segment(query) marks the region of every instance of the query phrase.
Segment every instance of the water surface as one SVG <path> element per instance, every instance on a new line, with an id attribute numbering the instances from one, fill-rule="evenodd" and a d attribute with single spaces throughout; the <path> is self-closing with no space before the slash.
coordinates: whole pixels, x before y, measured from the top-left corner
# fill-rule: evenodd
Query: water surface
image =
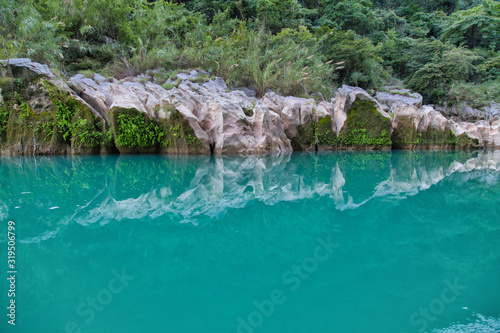
<path id="1" fill-rule="evenodd" d="M 243 333 L 260 332 L 500 332 L 500 151 L 488 152 L 391 152 L 300 154 L 269 157 L 119 156 L 0 158 L 0 279 L 1 309 L 7 308 L 7 221 L 15 220 L 17 237 L 16 328 L 7 325 L 6 309 L 1 313 L 0 332 L 72 332 L 239 332 Z"/>

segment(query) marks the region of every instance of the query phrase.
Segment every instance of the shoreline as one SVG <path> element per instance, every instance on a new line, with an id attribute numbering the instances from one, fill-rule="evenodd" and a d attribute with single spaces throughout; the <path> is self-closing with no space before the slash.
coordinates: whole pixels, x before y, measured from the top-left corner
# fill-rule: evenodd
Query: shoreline
<path id="1" fill-rule="evenodd" d="M 411 97 L 385 93 L 374 97 L 359 87 L 341 86 L 331 100 L 278 95 L 270 90 L 258 98 L 247 88 L 230 89 L 220 77 L 206 78 L 204 71 L 177 74 L 179 85 L 167 89 L 141 76 L 119 81 L 113 78 L 105 78 L 97 74 L 92 78 L 79 74 L 66 80 L 54 75 L 49 67 L 24 59 L 10 59 L 9 66 L 12 77 L 3 77 L 0 82 L 0 154 L 9 156 L 22 155 L 166 154 L 223 155 L 261 155 L 305 151 L 455 149 L 500 148 L 500 119 L 482 120 L 473 123 L 446 118 L 432 106 L 422 104 L 422 97 L 415 93 Z"/>

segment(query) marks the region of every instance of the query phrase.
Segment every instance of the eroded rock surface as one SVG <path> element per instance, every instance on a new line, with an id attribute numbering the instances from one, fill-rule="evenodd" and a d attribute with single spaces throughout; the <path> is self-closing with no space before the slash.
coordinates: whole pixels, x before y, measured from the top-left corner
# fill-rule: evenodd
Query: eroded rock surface
<path id="1" fill-rule="evenodd" d="M 54 75 L 47 66 L 32 62 L 28 59 L 11 59 L 10 64 L 11 71 L 16 80 L 6 77 L 1 80 L 0 103 L 7 112 L 2 113 L 0 121 L 0 145 L 2 154 L 55 154 L 112 152 L 117 149 L 120 153 L 236 154 L 282 153 L 293 151 L 336 150 L 341 149 L 438 148 L 500 147 L 499 121 L 457 122 L 447 118 L 430 106 L 421 106 L 421 96 L 399 94 L 379 95 L 375 99 L 361 88 L 342 86 L 332 101 L 318 101 L 311 98 L 285 97 L 269 91 L 259 100 L 247 89 L 230 90 L 221 78 L 209 79 L 207 73 L 195 71 L 177 74 L 175 79 L 169 78 L 164 86 L 154 83 L 148 75 L 128 78 L 120 81 L 97 74 L 90 78 L 80 74 L 74 76 L 67 83 Z M 22 98 L 14 98 L 15 91 Z"/>

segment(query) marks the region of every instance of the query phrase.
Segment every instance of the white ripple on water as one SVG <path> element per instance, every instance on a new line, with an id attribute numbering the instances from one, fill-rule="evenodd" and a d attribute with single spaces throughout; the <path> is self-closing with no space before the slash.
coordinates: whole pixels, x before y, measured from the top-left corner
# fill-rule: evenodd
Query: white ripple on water
<path id="1" fill-rule="evenodd" d="M 496 333 L 500 332 L 500 318 L 490 317 L 486 317 L 480 314 L 474 314 L 477 318 L 475 322 L 466 324 L 454 324 L 449 327 L 441 329 L 436 329 L 432 330 L 432 333 Z"/>

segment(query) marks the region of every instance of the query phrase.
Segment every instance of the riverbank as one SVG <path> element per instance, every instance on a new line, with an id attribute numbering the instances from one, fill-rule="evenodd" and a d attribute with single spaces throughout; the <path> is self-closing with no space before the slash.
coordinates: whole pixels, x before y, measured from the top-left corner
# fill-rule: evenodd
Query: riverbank
<path id="1" fill-rule="evenodd" d="M 152 77 L 145 75 L 119 80 L 96 75 L 89 77 L 79 74 L 67 80 L 57 76 L 46 66 L 24 59 L 10 59 L 8 67 L 8 75 L 0 79 L 0 155 L 50 155 L 119 153 L 124 154 L 147 153 L 172 154 L 272 154 L 295 151 L 399 149 L 458 149 L 500 147 L 500 119 L 482 120 L 475 123 L 448 119 L 431 106 L 422 105 L 421 98 L 388 93 L 373 97 L 361 88 L 346 86 L 338 88 L 335 99 L 329 100 L 282 96 L 270 91 L 258 98 L 253 90 L 245 88 L 230 90 L 221 78 L 208 76 L 203 70 L 176 74 L 169 84 L 161 86 Z"/>

